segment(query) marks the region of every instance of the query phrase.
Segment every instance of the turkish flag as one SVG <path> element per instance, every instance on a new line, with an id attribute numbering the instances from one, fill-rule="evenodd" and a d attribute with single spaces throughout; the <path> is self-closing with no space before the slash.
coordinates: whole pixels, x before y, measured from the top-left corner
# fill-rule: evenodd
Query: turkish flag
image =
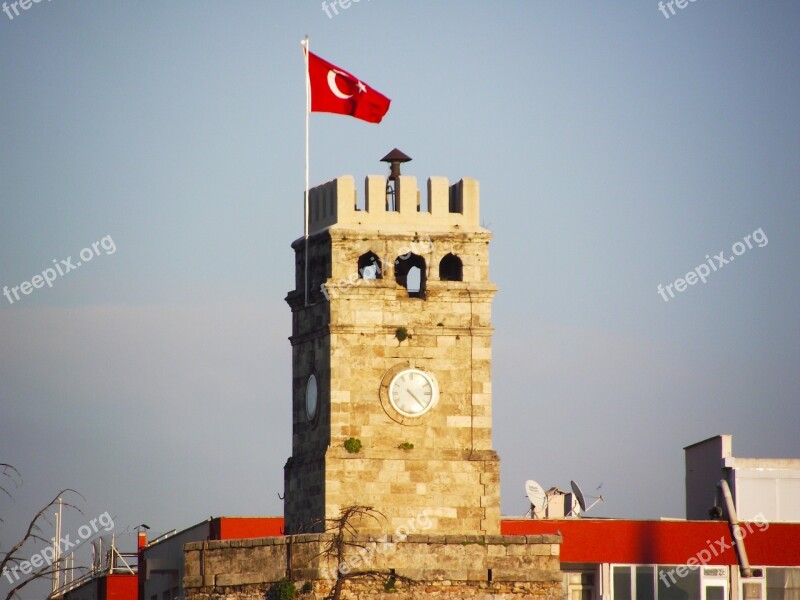
<path id="1" fill-rule="evenodd" d="M 349 115 L 373 123 L 379 123 L 387 112 L 389 108 L 391 100 L 382 94 L 364 84 L 360 79 L 313 54 L 308 51 L 308 74 L 310 86 L 312 112 L 325 112 Z"/>

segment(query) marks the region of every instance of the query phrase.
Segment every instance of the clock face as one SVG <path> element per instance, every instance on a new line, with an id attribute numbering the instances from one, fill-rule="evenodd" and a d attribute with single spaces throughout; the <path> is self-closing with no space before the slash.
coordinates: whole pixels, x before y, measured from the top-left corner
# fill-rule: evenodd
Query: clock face
<path id="1" fill-rule="evenodd" d="M 312 421 L 316 416 L 318 404 L 318 390 L 316 376 L 313 374 L 309 376 L 306 388 L 305 399 L 305 407 L 308 420 Z"/>
<path id="2" fill-rule="evenodd" d="M 402 415 L 412 417 L 421 416 L 435 406 L 438 400 L 438 383 L 432 374 L 416 369 L 408 369 L 400 372 L 393 378 L 389 386 L 389 398 L 393 408 Z"/>

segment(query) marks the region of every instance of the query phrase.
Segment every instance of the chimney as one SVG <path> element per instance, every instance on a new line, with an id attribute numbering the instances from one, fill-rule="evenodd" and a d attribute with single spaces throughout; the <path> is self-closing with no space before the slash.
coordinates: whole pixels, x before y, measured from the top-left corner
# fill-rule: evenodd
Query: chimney
<path id="1" fill-rule="evenodd" d="M 386 191 L 387 197 L 387 202 L 386 211 L 397 211 L 396 200 L 396 190 L 399 183 L 399 179 L 401 174 L 400 169 L 401 164 L 412 160 L 413 159 L 398 149 L 396 147 L 380 160 L 390 164 L 390 172 L 387 181 Z"/>

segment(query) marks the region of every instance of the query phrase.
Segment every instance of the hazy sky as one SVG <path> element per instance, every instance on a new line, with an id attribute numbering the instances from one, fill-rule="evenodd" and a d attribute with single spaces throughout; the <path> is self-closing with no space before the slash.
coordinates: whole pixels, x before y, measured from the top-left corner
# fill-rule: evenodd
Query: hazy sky
<path id="1" fill-rule="evenodd" d="M 311 184 L 346 174 L 386 173 L 380 158 L 395 146 L 414 157 L 404 174 L 480 179 L 483 223 L 494 232 L 490 276 L 500 289 L 494 304 L 494 440 L 502 460 L 502 505 L 505 515 L 525 512 L 524 480 L 565 488 L 575 478 L 590 495 L 600 483 L 606 500 L 592 515 L 637 517 L 684 516 L 683 446 L 719 433 L 733 433 L 737 456 L 800 456 L 800 327 L 798 270 L 800 210 L 800 4 L 792 0 L 698 0 L 666 18 L 654 0 L 484 2 L 361 0 L 329 19 L 318 1 L 174 0 L 167 2 L 57 0 L 33 4 L 12 19 L 0 12 L 0 286 L 16 287 L 86 249 L 91 260 L 11 303 L 0 295 L 0 462 L 12 462 L 25 476 L 13 503 L 0 497 L 0 547 L 7 547 L 25 517 L 63 486 L 80 490 L 87 518 L 109 511 L 119 532 L 145 521 L 158 533 L 220 515 L 280 515 L 284 463 L 290 452 L 290 312 L 283 299 L 293 284 L 292 240 L 302 235 L 304 80 L 300 39 L 309 33 L 312 50 L 391 97 L 393 106 L 380 126 L 326 113 L 311 117 Z M 724 251 L 724 257 L 737 259 L 678 293 L 674 281 Z M 673 284 L 674 298 L 659 296 L 657 285 Z M 78 515 L 64 527 L 73 532 L 86 520 Z"/>

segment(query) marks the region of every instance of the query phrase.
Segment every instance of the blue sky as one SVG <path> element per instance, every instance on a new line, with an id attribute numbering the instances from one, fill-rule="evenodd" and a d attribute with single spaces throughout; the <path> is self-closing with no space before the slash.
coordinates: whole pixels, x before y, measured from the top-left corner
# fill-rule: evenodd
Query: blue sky
<path id="1" fill-rule="evenodd" d="M 601 483 L 606 502 L 592 512 L 598 516 L 683 516 L 683 446 L 719 433 L 733 433 L 737 456 L 800 456 L 800 365 L 798 298 L 800 151 L 800 5 L 790 0 L 746 1 L 696 0 L 666 19 L 655 2 L 450 2 L 362 0 L 330 19 L 317 2 L 178 0 L 134 3 L 54 0 L 33 5 L 12 20 L 0 12 L 0 286 L 15 286 L 109 235 L 116 247 L 13 303 L 0 296 L 0 462 L 13 462 L 25 478 L 12 503 L 2 499 L 4 547 L 30 509 L 67 485 L 84 494 L 86 515 L 114 514 L 118 533 L 145 521 L 157 532 L 188 526 L 211 515 L 281 515 L 282 467 L 290 451 L 290 311 L 282 300 L 293 285 L 291 242 L 302 234 L 304 83 L 300 40 L 309 33 L 313 52 L 357 75 L 392 99 L 392 108 L 379 126 L 325 113 L 311 117 L 311 185 L 345 174 L 385 173 L 380 157 L 396 146 L 414 158 L 403 173 L 480 179 L 483 223 L 494 232 L 490 273 L 500 290 L 494 305 L 494 432 L 502 463 L 503 513 L 523 514 L 525 479 L 566 488 L 573 478 L 591 492 Z M 760 228 L 767 240 L 665 303 L 657 291 Z"/>

